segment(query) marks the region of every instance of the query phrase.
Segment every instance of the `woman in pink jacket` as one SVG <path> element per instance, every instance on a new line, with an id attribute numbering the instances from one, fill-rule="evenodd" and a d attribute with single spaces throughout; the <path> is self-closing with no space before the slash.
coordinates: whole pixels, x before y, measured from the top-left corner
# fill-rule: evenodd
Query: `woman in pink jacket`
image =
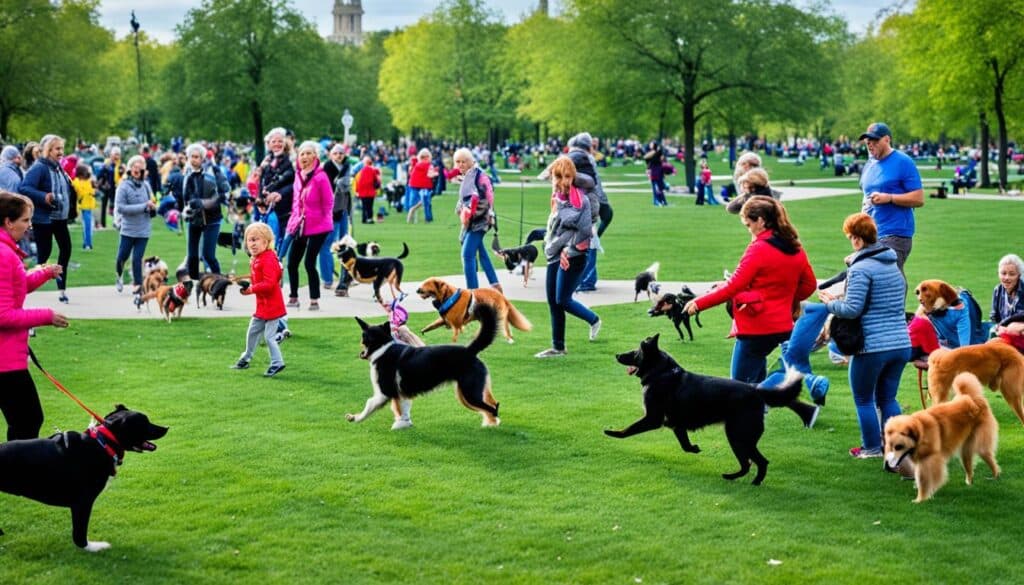
<path id="1" fill-rule="evenodd" d="M 292 208 L 285 232 L 295 238 L 288 255 L 288 271 L 290 291 L 287 307 L 298 308 L 299 263 L 305 253 L 304 265 L 307 275 L 310 294 L 309 311 L 319 311 L 320 283 L 317 267 L 317 259 L 321 248 L 333 228 L 332 216 L 334 197 L 331 183 L 321 165 L 318 156 L 318 143 L 306 140 L 297 150 L 298 166 L 294 183 Z"/>
<path id="2" fill-rule="evenodd" d="M 0 298 L 0 408 L 8 424 L 7 440 L 36 439 L 43 422 L 43 413 L 35 386 L 28 370 L 28 332 L 30 328 L 48 325 L 68 327 L 67 317 L 50 309 L 24 309 L 23 305 L 26 295 L 51 279 L 61 275 L 63 269 L 58 265 L 44 265 L 26 274 L 23 262 L 25 255 L 16 245 L 30 227 L 34 208 L 29 198 L 0 190 Z"/>

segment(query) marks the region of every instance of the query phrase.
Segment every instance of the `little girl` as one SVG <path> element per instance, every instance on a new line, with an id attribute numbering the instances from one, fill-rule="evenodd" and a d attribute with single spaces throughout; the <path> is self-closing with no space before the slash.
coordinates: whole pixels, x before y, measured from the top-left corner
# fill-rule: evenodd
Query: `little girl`
<path id="1" fill-rule="evenodd" d="M 285 366 L 276 337 L 279 320 L 286 316 L 286 312 L 281 286 L 282 270 L 276 254 L 271 248 L 274 236 L 268 225 L 263 223 L 251 223 L 244 232 L 246 246 L 251 256 L 251 284 L 241 290 L 241 295 L 256 295 L 256 311 L 251 318 L 247 333 L 246 349 L 232 369 L 248 369 L 261 334 L 265 339 L 271 358 L 270 364 L 263 376 L 272 377 L 283 370 Z"/>
<path id="2" fill-rule="evenodd" d="M 75 169 L 75 178 L 71 181 L 77 197 L 77 206 L 82 217 L 83 227 L 83 250 L 93 250 L 92 236 L 94 226 L 93 221 L 93 212 L 96 208 L 95 189 L 91 177 L 91 171 L 87 164 L 82 163 L 77 165 Z"/>

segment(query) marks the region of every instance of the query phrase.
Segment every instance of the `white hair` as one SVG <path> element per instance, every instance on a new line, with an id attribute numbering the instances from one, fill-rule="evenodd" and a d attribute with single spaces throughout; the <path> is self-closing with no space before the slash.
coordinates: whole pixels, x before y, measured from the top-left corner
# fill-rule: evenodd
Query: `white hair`
<path id="1" fill-rule="evenodd" d="M 998 267 L 1009 264 L 1016 266 L 1019 275 L 1024 275 L 1024 262 L 1017 254 L 1008 254 L 1001 258 L 997 266 Z"/>
<path id="2" fill-rule="evenodd" d="M 287 131 L 282 127 L 275 127 L 269 131 L 266 135 L 264 139 L 265 142 L 269 142 L 274 136 L 279 136 L 284 140 L 287 136 Z"/>
<path id="3" fill-rule="evenodd" d="M 51 146 L 56 140 L 63 144 L 65 142 L 63 138 L 57 135 L 49 134 L 42 137 L 40 141 L 40 150 L 43 157 L 48 157 Z"/>
<path id="4" fill-rule="evenodd" d="M 456 150 L 453 155 L 453 160 L 457 160 L 462 159 L 468 160 L 473 163 L 477 162 L 473 156 L 471 151 L 467 148 L 463 147 Z"/>
<path id="5" fill-rule="evenodd" d="M 311 140 L 303 141 L 296 152 L 298 153 L 305 149 L 309 148 L 313 150 L 314 154 L 319 155 L 320 147 L 319 143 Z"/>
<path id="6" fill-rule="evenodd" d="M 188 146 L 186 150 L 186 156 L 190 158 L 193 152 L 198 152 L 201 158 L 205 160 L 206 153 L 206 149 L 200 144 L 195 143 Z"/>
<path id="7" fill-rule="evenodd" d="M 146 159 L 141 155 L 134 155 L 127 161 L 126 166 L 130 169 L 135 162 L 140 162 L 143 164 L 143 168 L 145 171 L 145 167 Z"/>

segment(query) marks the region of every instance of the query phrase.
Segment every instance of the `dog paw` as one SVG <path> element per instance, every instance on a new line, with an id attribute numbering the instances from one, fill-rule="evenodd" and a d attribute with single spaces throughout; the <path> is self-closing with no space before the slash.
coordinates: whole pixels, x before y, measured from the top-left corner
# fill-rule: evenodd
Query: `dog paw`
<path id="1" fill-rule="evenodd" d="M 97 541 L 89 541 L 83 550 L 94 553 L 109 549 L 111 545 L 107 542 Z"/>
<path id="2" fill-rule="evenodd" d="M 623 438 L 624 434 L 620 431 L 613 430 L 609 429 L 604 430 L 604 432 L 607 436 L 615 438 Z"/>
<path id="3" fill-rule="evenodd" d="M 349 422 L 354 422 L 356 418 L 356 415 L 347 413 L 344 418 Z"/>
<path id="4" fill-rule="evenodd" d="M 690 447 L 684 448 L 684 451 L 696 454 L 701 452 L 701 448 L 697 445 L 691 445 Z"/>

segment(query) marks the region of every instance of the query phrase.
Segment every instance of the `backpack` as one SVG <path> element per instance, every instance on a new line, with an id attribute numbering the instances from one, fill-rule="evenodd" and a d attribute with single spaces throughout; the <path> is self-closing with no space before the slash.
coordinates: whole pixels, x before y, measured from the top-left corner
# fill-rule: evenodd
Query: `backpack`
<path id="1" fill-rule="evenodd" d="M 961 289 L 958 295 L 968 311 L 971 325 L 971 344 L 975 344 L 984 343 L 987 338 L 987 332 L 984 330 L 981 307 L 972 294 L 968 289 Z"/>

